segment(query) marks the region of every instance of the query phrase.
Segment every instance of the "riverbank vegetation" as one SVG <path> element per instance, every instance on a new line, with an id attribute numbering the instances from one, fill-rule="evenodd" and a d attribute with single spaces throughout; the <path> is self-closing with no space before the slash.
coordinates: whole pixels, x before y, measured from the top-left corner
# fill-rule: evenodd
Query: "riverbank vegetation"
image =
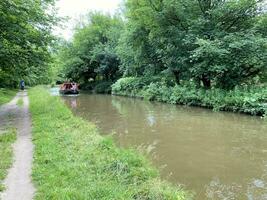
<path id="1" fill-rule="evenodd" d="M 15 142 L 16 138 L 16 130 L 14 129 L 9 128 L 7 131 L 1 132 L 0 133 L 0 158 L 1 156 L 0 163 L 0 192 L 1 192 L 5 189 L 2 183 L 4 180 L 6 178 L 8 169 L 10 168 L 12 163 L 13 151 L 12 144 Z"/>
<path id="2" fill-rule="evenodd" d="M 72 41 L 63 45 L 58 55 L 58 64 L 64 78 L 82 83 L 83 89 L 93 89 L 97 92 L 110 92 L 113 82 L 113 93 L 135 96 L 131 93 L 142 93 L 142 97 L 152 100 L 208 107 L 218 110 L 228 110 L 260 115 L 265 112 L 266 99 L 267 61 L 267 16 L 263 1 L 252 0 L 208 1 L 157 0 L 153 2 L 149 0 L 126 0 L 122 14 L 113 16 L 97 13 L 89 13 L 78 25 Z M 120 87 L 125 81 L 129 90 L 124 92 L 124 86 Z M 136 82 L 142 82 L 142 87 L 136 88 Z M 137 89 L 141 91 L 130 91 L 129 88 Z M 100 82 L 101 86 L 96 87 Z"/>
<path id="3" fill-rule="evenodd" d="M 139 155 L 133 150 L 124 150 L 116 147 L 110 138 L 101 137 L 97 129 L 94 125 L 74 116 L 71 112 L 58 97 L 49 96 L 49 92 L 39 86 L 29 91 L 30 103 L 30 107 L 33 123 L 33 139 L 35 147 L 33 170 L 33 179 L 37 188 L 35 199 L 121 199 L 152 199 L 156 200 L 161 199 L 176 200 L 189 199 L 188 194 L 178 187 L 171 186 L 167 183 L 160 181 L 158 173 L 145 158 Z"/>
<path id="4" fill-rule="evenodd" d="M 263 116 L 267 111 L 267 88 L 258 86 L 256 87 L 236 87 L 233 90 L 229 91 L 217 88 L 209 89 L 199 88 L 192 84 L 187 84 L 171 86 L 164 81 L 152 82 L 150 77 L 147 81 L 141 78 L 127 77 L 129 78 L 122 78 L 115 83 L 112 87 L 112 94 L 117 95 L 132 97 L 136 97 L 146 99 L 152 101 L 157 101 L 174 104 L 178 104 L 194 106 L 198 106 L 202 107 L 209 108 L 220 111 L 228 111 L 244 113 L 252 115 L 256 115 Z"/>
<path id="5" fill-rule="evenodd" d="M 17 91 L 16 91 L 12 89 L 10 89 L 0 88 L 0 105 L 7 103 L 15 96 Z"/>

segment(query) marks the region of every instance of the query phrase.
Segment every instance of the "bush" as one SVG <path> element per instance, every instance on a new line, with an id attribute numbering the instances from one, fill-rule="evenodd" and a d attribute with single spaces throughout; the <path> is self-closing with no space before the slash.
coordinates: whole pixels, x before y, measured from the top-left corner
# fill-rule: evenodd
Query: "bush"
<path id="1" fill-rule="evenodd" d="M 267 111 L 267 88 L 263 86 L 261 87 L 237 87 L 231 91 L 215 88 L 207 90 L 202 88 L 197 88 L 196 86 L 188 84 L 186 85 L 181 85 L 169 86 L 164 82 L 156 80 L 154 83 L 152 77 L 150 82 L 147 86 L 145 81 L 140 78 L 129 77 L 120 79 L 112 86 L 112 94 L 117 95 L 129 96 L 134 97 L 140 97 L 152 101 L 157 101 L 169 103 L 204 107 L 222 111 L 228 111 L 244 113 L 254 115 L 258 115 L 263 116 Z"/>
<path id="2" fill-rule="evenodd" d="M 98 84 L 94 87 L 94 91 L 97 93 L 102 94 L 111 94 L 111 88 L 112 82 L 102 82 Z"/>
<path id="3" fill-rule="evenodd" d="M 122 78 L 118 80 L 115 84 L 112 85 L 112 93 L 118 95 L 128 96 L 139 97 L 143 97 L 142 90 L 146 87 L 152 83 L 161 81 L 161 78 L 159 77 L 136 77 L 125 77 L 127 78 Z"/>
<path id="4" fill-rule="evenodd" d="M 82 84 L 80 85 L 80 89 L 90 91 L 101 94 L 111 94 L 111 85 L 114 83 L 110 81 L 93 81 L 95 82 L 91 82 L 84 84 Z"/>

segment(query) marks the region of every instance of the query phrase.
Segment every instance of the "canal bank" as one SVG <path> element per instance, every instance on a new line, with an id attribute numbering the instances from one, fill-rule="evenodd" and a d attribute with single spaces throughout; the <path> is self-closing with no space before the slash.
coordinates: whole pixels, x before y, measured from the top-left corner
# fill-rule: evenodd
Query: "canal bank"
<path id="1" fill-rule="evenodd" d="M 178 200 L 189 199 L 189 195 L 182 188 L 171 186 L 170 184 L 160 180 L 158 172 L 152 166 L 148 161 L 133 150 L 126 150 L 116 147 L 110 138 L 100 136 L 98 129 L 93 124 L 73 115 L 69 109 L 63 104 L 59 97 L 53 97 L 49 95 L 48 91 L 41 87 L 37 87 L 29 90 L 30 104 L 30 109 L 32 114 L 33 126 L 33 139 L 35 147 L 33 170 L 33 179 L 37 190 L 35 199 L 119 199 L 151 199 L 156 200 L 161 199 L 172 200 Z"/>
<path id="2" fill-rule="evenodd" d="M 262 85 L 246 86 L 242 86 L 236 87 L 231 90 L 226 90 L 218 88 L 213 88 L 209 89 L 198 87 L 196 85 L 188 83 L 183 85 L 177 85 L 177 84 L 170 86 L 166 81 L 158 81 L 154 82 L 148 79 L 133 77 L 126 77 L 120 79 L 112 85 L 112 95 L 142 98 L 151 101 L 155 101 L 173 104 L 194 106 L 212 109 L 216 111 L 226 111 L 238 113 L 243 113 L 253 115 L 264 116 L 267 112 L 267 87 Z"/>

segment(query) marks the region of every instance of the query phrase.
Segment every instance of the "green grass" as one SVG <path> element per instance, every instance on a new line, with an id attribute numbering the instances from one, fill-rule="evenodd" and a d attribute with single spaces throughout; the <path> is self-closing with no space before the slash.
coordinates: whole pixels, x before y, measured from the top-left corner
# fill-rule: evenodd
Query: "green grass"
<path id="1" fill-rule="evenodd" d="M 16 138 L 16 130 L 14 129 L 9 129 L 3 133 L 0 133 L 0 173 L 0 192 L 4 190 L 5 189 L 2 183 L 1 182 L 5 179 L 7 174 L 7 170 L 11 167 L 12 163 L 13 152 L 12 145 L 15 142 Z"/>
<path id="2" fill-rule="evenodd" d="M 24 103 L 22 98 L 19 98 L 16 104 L 20 107 L 22 107 Z"/>
<path id="3" fill-rule="evenodd" d="M 148 160 L 133 150 L 127 150 L 121 149 L 115 146 L 111 138 L 105 138 L 99 135 L 98 129 L 94 125 L 74 116 L 58 97 L 53 97 L 49 95 L 48 91 L 41 87 L 36 87 L 29 90 L 30 103 L 30 107 L 33 123 L 33 139 L 35 147 L 33 170 L 33 179 L 37 189 L 35 199 L 40 200 L 52 199 L 63 200 L 81 200 L 85 199 L 98 200 L 126 200 L 130 199 L 141 200 L 176 200 L 189 199 L 189 194 L 179 187 L 173 186 L 159 179 L 158 171 L 153 168 Z"/>
<path id="4" fill-rule="evenodd" d="M 8 89 L 0 88 L 0 105 L 7 103 L 15 96 L 17 91 L 16 90 Z"/>

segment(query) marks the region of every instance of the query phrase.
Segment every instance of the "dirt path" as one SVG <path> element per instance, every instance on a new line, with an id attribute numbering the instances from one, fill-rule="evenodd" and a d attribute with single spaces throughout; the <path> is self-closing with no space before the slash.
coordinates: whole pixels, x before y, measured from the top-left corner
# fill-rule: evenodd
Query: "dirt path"
<path id="1" fill-rule="evenodd" d="M 4 127 L 7 125 L 13 125 L 18 129 L 17 136 L 17 140 L 13 146 L 14 152 L 14 162 L 12 168 L 9 170 L 7 178 L 4 182 L 6 189 L 4 193 L 0 195 L 0 200 L 29 200 L 33 199 L 34 194 L 35 190 L 31 180 L 31 172 L 33 156 L 33 147 L 31 135 L 31 120 L 29 110 L 29 101 L 26 90 L 25 92 L 19 92 L 15 98 L 9 103 L 5 105 L 0 108 L 0 127 Z M 16 105 L 17 101 L 21 98 L 23 99 L 23 106 L 20 107 Z M 1 128 L 0 133 L 1 135 Z"/>

